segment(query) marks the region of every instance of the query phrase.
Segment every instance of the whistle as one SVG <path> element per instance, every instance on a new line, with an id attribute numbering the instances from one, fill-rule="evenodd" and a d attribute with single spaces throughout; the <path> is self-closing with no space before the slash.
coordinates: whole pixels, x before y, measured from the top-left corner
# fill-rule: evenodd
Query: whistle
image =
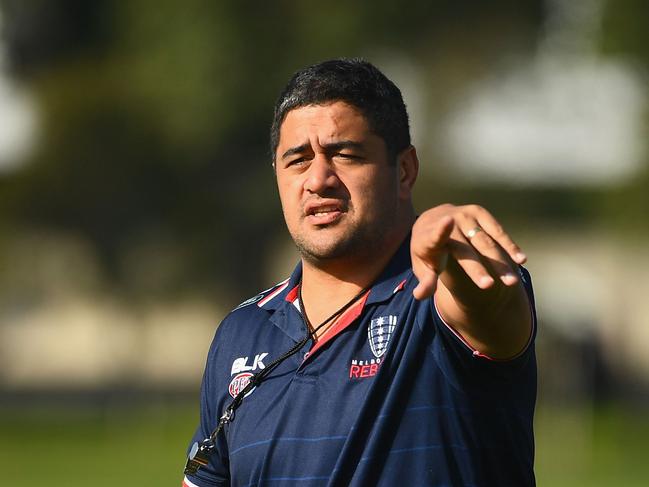
<path id="1" fill-rule="evenodd" d="M 191 447 L 185 467 L 184 472 L 186 474 L 193 474 L 197 472 L 199 468 L 206 466 L 209 462 L 209 459 L 214 449 L 214 445 L 209 439 L 200 444 L 196 441 Z"/>

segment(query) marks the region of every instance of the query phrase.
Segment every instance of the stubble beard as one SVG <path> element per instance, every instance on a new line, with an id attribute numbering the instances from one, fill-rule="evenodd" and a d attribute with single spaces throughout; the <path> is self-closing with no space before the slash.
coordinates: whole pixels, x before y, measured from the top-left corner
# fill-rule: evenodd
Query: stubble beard
<path id="1" fill-rule="evenodd" d="M 313 232 L 309 235 L 298 233 L 292 235 L 293 240 L 302 258 L 313 265 L 320 267 L 339 261 L 366 261 L 373 258 L 384 249 L 386 238 L 392 226 L 396 224 L 396 209 L 392 208 L 374 217 L 374 219 L 360 224 L 356 222 L 349 222 L 346 229 L 336 235 L 327 234 L 330 229 L 335 231 L 338 224 L 322 229 L 322 242 L 318 242 L 319 231 Z"/>

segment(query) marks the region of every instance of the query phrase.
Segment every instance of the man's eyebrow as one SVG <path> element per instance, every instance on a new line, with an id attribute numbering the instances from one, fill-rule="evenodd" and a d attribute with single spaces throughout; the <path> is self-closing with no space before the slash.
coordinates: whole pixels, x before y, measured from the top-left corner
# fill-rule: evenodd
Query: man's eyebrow
<path id="1" fill-rule="evenodd" d="M 359 150 L 365 148 L 363 143 L 351 140 L 344 140 L 323 144 L 322 147 L 328 152 L 335 152 L 339 151 L 343 149 L 355 149 Z"/>
<path id="2" fill-rule="evenodd" d="M 306 143 L 290 148 L 282 154 L 281 158 L 283 159 L 289 156 L 302 153 L 308 148 L 310 147 L 310 143 Z"/>
<path id="3" fill-rule="evenodd" d="M 365 148 L 363 143 L 351 140 L 343 140 L 334 142 L 322 144 L 323 149 L 328 153 L 335 152 L 345 149 L 355 149 L 359 150 Z M 310 148 L 310 143 L 305 143 L 291 148 L 290 148 L 282 154 L 281 158 L 283 159 L 289 156 L 302 153 Z"/>

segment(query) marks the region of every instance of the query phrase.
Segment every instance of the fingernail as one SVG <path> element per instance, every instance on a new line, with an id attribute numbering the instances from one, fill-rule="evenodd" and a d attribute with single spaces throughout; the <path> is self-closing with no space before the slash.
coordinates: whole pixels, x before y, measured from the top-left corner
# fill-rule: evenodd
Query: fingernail
<path id="1" fill-rule="evenodd" d="M 527 256 L 523 253 L 522 252 L 518 252 L 515 256 L 516 260 L 518 263 L 522 263 L 526 261 L 527 260 Z"/>
<path id="2" fill-rule="evenodd" d="M 493 278 L 489 276 L 484 276 L 480 278 L 479 283 L 480 287 L 482 288 L 486 288 L 492 285 L 494 282 Z"/>
<path id="3" fill-rule="evenodd" d="M 506 285 L 512 285 L 516 283 L 517 282 L 517 278 L 514 274 L 510 273 L 505 274 L 501 276 L 501 281 Z"/>

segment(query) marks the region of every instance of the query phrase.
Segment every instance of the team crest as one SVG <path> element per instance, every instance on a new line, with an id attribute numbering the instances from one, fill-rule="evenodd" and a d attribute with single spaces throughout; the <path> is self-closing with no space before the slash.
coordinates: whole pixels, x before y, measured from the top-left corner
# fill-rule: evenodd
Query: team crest
<path id="1" fill-rule="evenodd" d="M 368 328 L 368 338 L 371 350 L 375 357 L 380 358 L 385 353 L 390 339 L 397 323 L 397 316 L 392 315 L 372 319 Z"/>

